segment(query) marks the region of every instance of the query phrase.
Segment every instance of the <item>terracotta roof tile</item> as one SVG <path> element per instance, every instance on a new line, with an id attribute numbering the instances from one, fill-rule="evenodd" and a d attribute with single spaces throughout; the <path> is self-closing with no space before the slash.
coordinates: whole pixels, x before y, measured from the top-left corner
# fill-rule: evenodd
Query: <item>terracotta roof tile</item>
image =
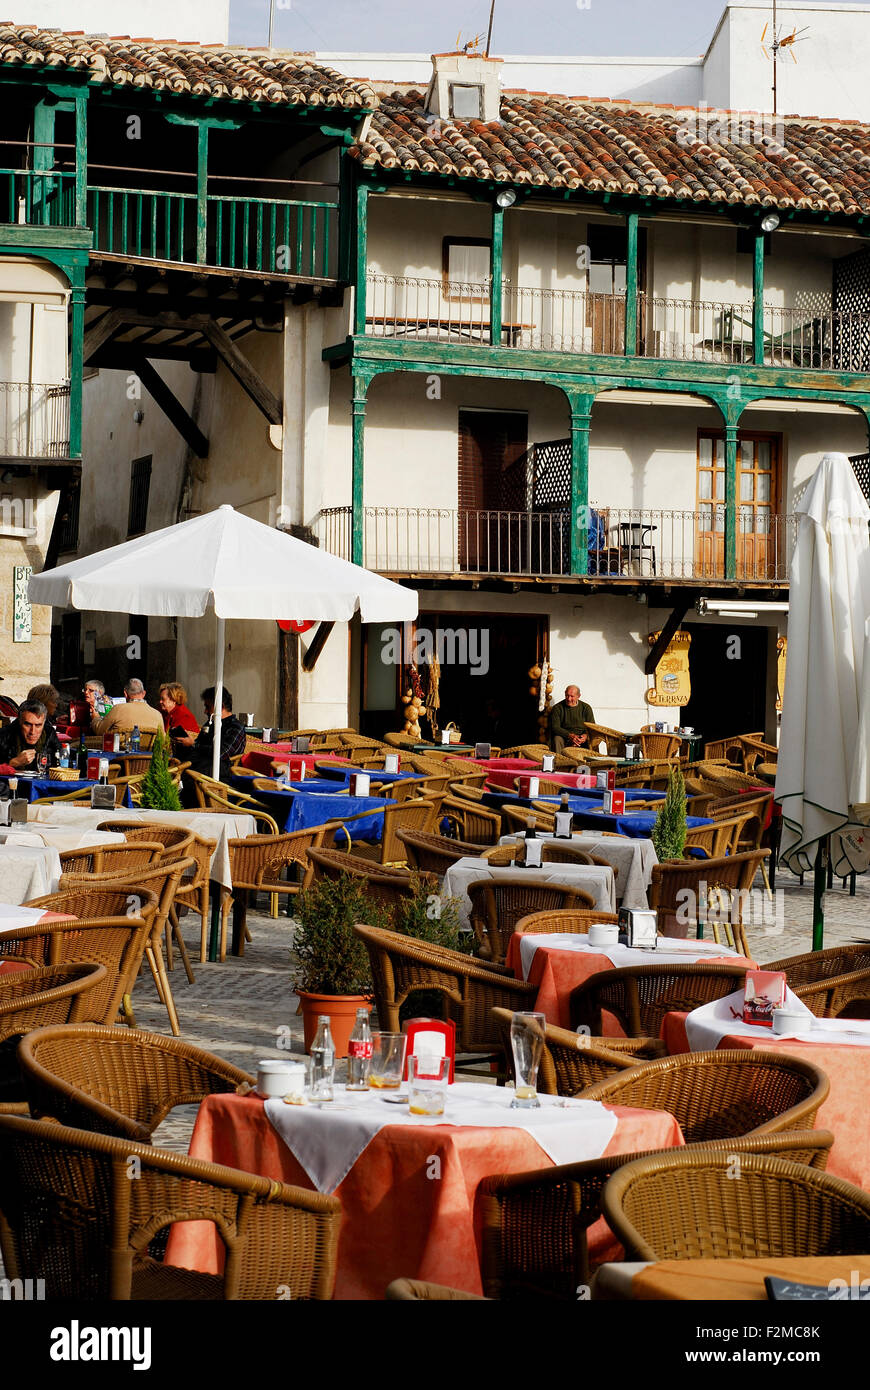
<path id="1" fill-rule="evenodd" d="M 381 86 L 380 103 L 364 143 L 350 151 L 365 167 L 451 175 L 457 178 L 565 190 L 618 193 L 661 199 L 833 212 L 854 215 L 870 213 L 870 125 L 818 118 L 786 117 L 775 127 L 773 117 L 767 114 L 704 111 L 698 133 L 711 141 L 690 138 L 698 120 L 691 107 L 636 105 L 623 101 L 586 100 L 503 91 L 500 122 L 437 120 L 425 110 L 423 93 L 416 90 L 385 92 Z"/>
<path id="2" fill-rule="evenodd" d="M 316 106 L 350 111 L 377 106 L 377 98 L 367 82 L 348 78 L 312 61 L 308 55 L 149 39 L 85 34 L 0 22 L 0 64 L 86 73 L 92 83 L 171 92 L 192 96 L 290 106 Z"/>

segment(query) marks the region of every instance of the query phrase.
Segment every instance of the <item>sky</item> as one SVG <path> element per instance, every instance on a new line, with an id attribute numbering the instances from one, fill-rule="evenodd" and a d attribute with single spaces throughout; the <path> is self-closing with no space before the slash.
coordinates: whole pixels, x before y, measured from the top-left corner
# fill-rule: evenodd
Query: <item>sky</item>
<path id="1" fill-rule="evenodd" d="M 724 7 L 722 0 L 611 0 L 497 0 L 491 53 L 586 56 L 697 56 L 704 52 Z M 428 53 L 452 51 L 460 31 L 463 43 L 481 32 L 486 36 L 491 0 L 275 0 L 274 46 L 299 50 Z M 230 0 L 230 42 L 257 46 L 268 42 L 269 0 Z"/>

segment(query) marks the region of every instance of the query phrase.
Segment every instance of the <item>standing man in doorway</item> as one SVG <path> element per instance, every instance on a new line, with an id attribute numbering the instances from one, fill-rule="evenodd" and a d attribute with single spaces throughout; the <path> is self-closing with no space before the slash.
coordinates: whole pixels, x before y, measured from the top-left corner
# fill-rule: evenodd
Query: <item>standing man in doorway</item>
<path id="1" fill-rule="evenodd" d="M 571 685 L 565 689 L 565 699 L 553 707 L 550 718 L 550 743 L 555 753 L 560 754 L 566 746 L 580 747 L 588 745 L 588 737 L 585 726 L 587 722 L 594 722 L 594 714 L 591 707 L 580 699 L 579 686 Z"/>

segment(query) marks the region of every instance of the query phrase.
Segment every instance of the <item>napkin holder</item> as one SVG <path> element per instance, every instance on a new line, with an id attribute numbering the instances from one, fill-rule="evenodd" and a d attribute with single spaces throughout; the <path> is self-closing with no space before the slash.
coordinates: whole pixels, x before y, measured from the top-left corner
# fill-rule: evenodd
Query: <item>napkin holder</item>
<path id="1" fill-rule="evenodd" d="M 634 949 L 649 950 L 657 949 L 658 930 L 657 925 L 657 915 L 655 910 L 643 910 L 618 908 L 618 924 L 620 936 L 624 935 L 624 944 Z"/>
<path id="2" fill-rule="evenodd" d="M 400 755 L 397 753 L 386 753 L 384 759 L 384 773 L 398 774 L 400 770 Z"/>
<path id="3" fill-rule="evenodd" d="M 474 757 L 477 760 L 489 760 L 492 756 L 492 747 L 491 743 L 479 742 L 475 744 Z"/>
<path id="4" fill-rule="evenodd" d="M 520 854 L 517 861 L 522 867 L 535 868 L 542 868 L 542 855 L 543 841 L 537 838 L 531 839 L 525 838 L 521 843 Z"/>
<path id="5" fill-rule="evenodd" d="M 539 780 L 538 776 L 532 775 L 524 775 L 517 778 L 518 792 L 521 797 L 528 799 L 536 799 L 539 795 Z"/>
<path id="6" fill-rule="evenodd" d="M 349 794 L 352 796 L 365 797 L 370 795 L 371 777 L 369 773 L 363 772 L 358 772 L 351 774 L 349 781 Z"/>
<path id="7" fill-rule="evenodd" d="M 309 753 L 310 749 L 310 736 L 299 736 L 292 737 L 291 744 L 291 753 L 298 755 L 303 755 Z"/>
<path id="8" fill-rule="evenodd" d="M 295 757 L 291 756 L 288 760 L 287 767 L 290 781 L 303 781 L 306 776 L 306 765 L 304 759 L 300 756 Z"/>
<path id="9" fill-rule="evenodd" d="M 29 803 L 26 798 L 19 798 L 15 797 L 8 802 L 1 804 L 8 807 L 8 819 L 4 822 L 11 825 L 27 823 L 28 817 L 28 809 Z"/>
<path id="10" fill-rule="evenodd" d="M 786 974 L 780 971 L 747 970 L 745 979 L 743 1015 L 743 1022 L 773 1029 L 773 1011 L 782 1007 L 786 997 Z"/>
<path id="11" fill-rule="evenodd" d="M 114 810 L 116 805 L 116 787 L 112 784 L 100 784 L 91 788 L 90 795 L 90 804 L 92 809 L 103 810 Z"/>
<path id="12" fill-rule="evenodd" d="M 603 798 L 603 811 L 607 814 L 611 814 L 617 816 L 622 816 L 625 812 L 625 791 L 607 790 Z"/>
<path id="13" fill-rule="evenodd" d="M 542 756 L 542 763 L 541 770 L 546 773 L 552 773 L 554 770 L 555 762 L 555 758 L 553 754 L 546 754 Z"/>

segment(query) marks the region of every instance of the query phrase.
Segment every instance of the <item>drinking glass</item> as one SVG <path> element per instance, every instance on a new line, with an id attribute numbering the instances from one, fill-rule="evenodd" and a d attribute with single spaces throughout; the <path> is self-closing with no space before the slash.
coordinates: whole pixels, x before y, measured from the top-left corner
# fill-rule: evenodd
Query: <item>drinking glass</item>
<path id="1" fill-rule="evenodd" d="M 536 1090 L 537 1074 L 544 1046 L 546 1019 L 545 1014 L 537 1012 L 517 1012 L 513 1014 L 510 1031 L 515 1073 L 515 1093 L 510 1108 L 540 1108 Z"/>
<path id="2" fill-rule="evenodd" d="M 419 1056 L 412 1055 L 409 1060 L 409 1113 L 414 1115 L 437 1116 L 444 1114 L 446 1091 L 449 1075 L 449 1057 L 427 1054 Z"/>
<path id="3" fill-rule="evenodd" d="M 368 1085 L 373 1089 L 398 1089 L 402 1083 L 407 1043 L 407 1036 L 403 1033 L 395 1033 L 372 1031 L 372 1054 Z"/>

